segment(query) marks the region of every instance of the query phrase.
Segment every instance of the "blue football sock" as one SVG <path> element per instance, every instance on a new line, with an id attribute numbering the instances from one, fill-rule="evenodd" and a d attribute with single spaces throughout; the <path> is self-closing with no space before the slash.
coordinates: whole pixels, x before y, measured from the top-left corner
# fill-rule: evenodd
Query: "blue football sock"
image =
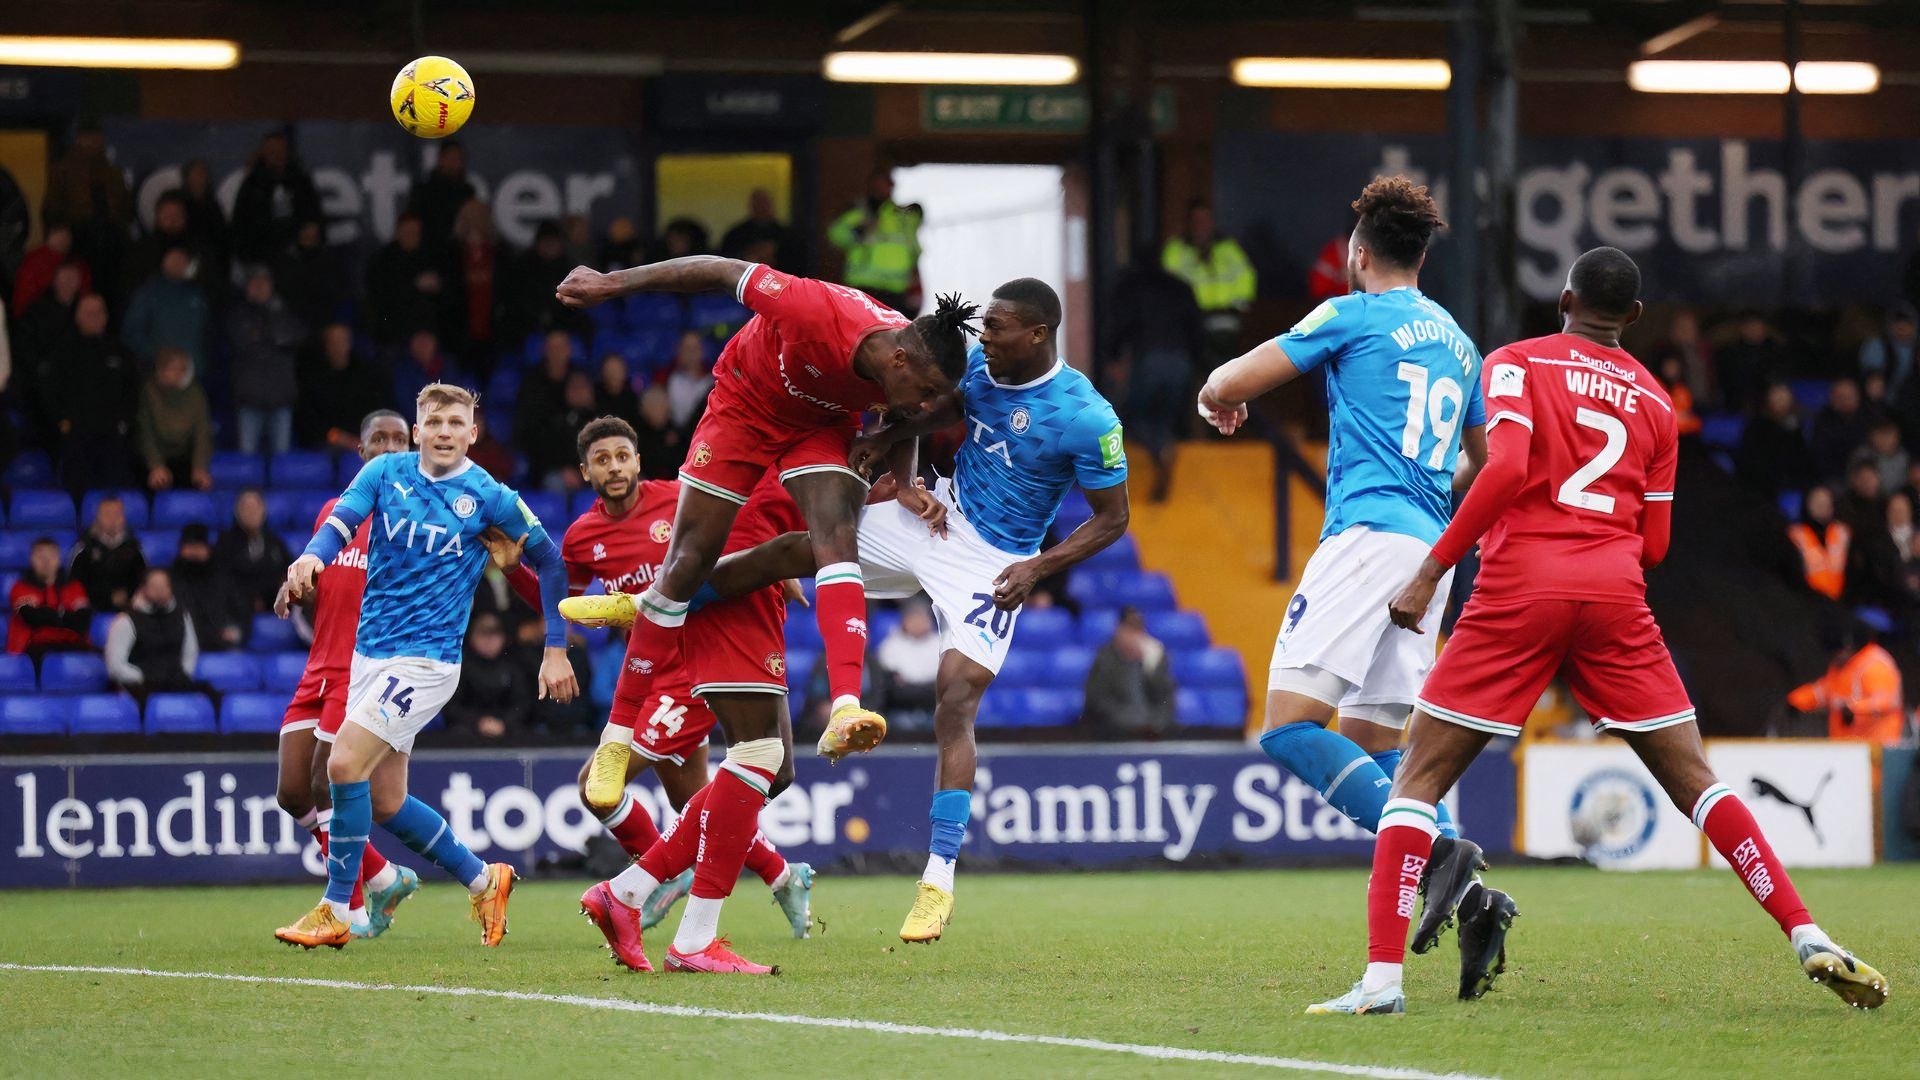
<path id="1" fill-rule="evenodd" d="M 1300 721 L 1269 731 L 1259 741 L 1265 754 L 1320 792 L 1327 803 L 1370 832 L 1375 831 L 1392 784 L 1375 760 L 1348 738 L 1309 721 Z"/>
<path id="2" fill-rule="evenodd" d="M 334 813 L 329 827 L 327 864 L 328 880 L 325 899 L 345 905 L 349 902 L 360 875 L 363 851 L 368 841 L 372 820 L 369 781 L 329 784 Z"/>
<path id="3" fill-rule="evenodd" d="M 1402 749 L 1397 748 L 1372 755 L 1373 759 L 1390 780 L 1394 777 L 1403 753 Z M 1435 804 L 1439 836 L 1457 838 L 1459 834 L 1443 801 Z"/>
<path id="4" fill-rule="evenodd" d="M 457 838 L 444 818 L 430 806 L 413 796 L 408 796 L 400 810 L 380 824 L 410 849 L 428 859 L 463 885 L 468 885 L 485 872 L 485 864 Z"/>
<path id="5" fill-rule="evenodd" d="M 931 825 L 930 853 L 951 862 L 957 859 L 971 813 L 971 792 L 959 789 L 938 790 L 933 796 L 930 815 Z"/>
<path id="6" fill-rule="evenodd" d="M 688 603 L 688 613 L 697 612 L 706 606 L 724 598 L 711 583 L 702 583 Z"/>

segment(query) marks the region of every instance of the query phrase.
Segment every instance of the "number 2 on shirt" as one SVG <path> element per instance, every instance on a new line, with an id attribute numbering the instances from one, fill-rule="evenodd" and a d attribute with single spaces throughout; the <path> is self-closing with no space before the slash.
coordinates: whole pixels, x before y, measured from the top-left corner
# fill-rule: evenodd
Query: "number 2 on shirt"
<path id="1" fill-rule="evenodd" d="M 1616 501 L 1613 497 L 1589 491 L 1588 487 L 1604 476 L 1624 455 L 1628 434 L 1625 425 L 1617 417 L 1580 406 L 1576 412 L 1576 424 L 1603 432 L 1606 442 L 1598 453 L 1583 466 L 1570 475 L 1558 488 L 1556 500 L 1563 504 L 1604 514 L 1614 513 Z"/>

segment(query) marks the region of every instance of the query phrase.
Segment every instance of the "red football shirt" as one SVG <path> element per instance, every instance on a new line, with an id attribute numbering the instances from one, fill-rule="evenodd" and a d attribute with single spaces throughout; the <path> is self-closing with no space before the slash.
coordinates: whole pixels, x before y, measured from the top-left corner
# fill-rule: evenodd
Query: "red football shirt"
<path id="1" fill-rule="evenodd" d="M 313 640 L 306 671 L 332 679 L 344 679 L 349 675 L 367 574 L 371 518 L 361 523 L 351 540 L 317 579 L 317 595 L 312 616 Z M 316 532 L 323 527 L 338 498 L 327 501 L 313 526 Z"/>
<path id="2" fill-rule="evenodd" d="M 1645 602 L 1642 521 L 1647 502 L 1672 500 L 1677 466 L 1677 431 L 1672 402 L 1645 367 L 1627 352 L 1572 335 L 1556 334 L 1510 344 L 1486 357 L 1483 375 L 1489 430 L 1504 422 L 1520 423 L 1531 431 L 1525 484 L 1486 534 L 1475 589 L 1491 602 L 1527 598 Z"/>
<path id="3" fill-rule="evenodd" d="M 789 424 L 809 428 L 856 422 L 859 414 L 886 404 L 880 385 L 861 377 L 853 369 L 853 355 L 862 341 L 876 331 L 906 326 L 909 320 L 859 291 L 848 287 L 795 276 L 756 264 L 742 276 L 737 298 L 756 315 L 728 342 L 715 367 L 716 390 Z"/>
<path id="4" fill-rule="evenodd" d="M 611 516 L 603 501 L 597 500 L 567 528 L 561 547 L 571 595 L 581 595 L 594 580 L 603 581 L 607 591 L 638 593 L 645 591 L 657 576 L 671 535 L 679 493 L 679 482 L 672 480 L 642 481 L 636 503 L 624 516 Z"/>
<path id="5" fill-rule="evenodd" d="M 807 527 L 800 510 L 774 471 L 769 470 L 760 482 L 749 494 L 748 501 L 738 513 L 723 549 L 723 554 L 749 549 L 789 532 L 806 531 Z"/>

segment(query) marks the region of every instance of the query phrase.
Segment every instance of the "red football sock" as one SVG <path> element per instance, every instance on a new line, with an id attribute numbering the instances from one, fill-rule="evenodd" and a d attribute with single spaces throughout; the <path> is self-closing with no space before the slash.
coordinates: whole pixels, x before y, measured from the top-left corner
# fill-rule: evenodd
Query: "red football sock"
<path id="1" fill-rule="evenodd" d="M 758 829 L 759 816 L 767 797 L 731 769 L 723 769 L 709 787 L 711 793 L 701 818 L 701 837 L 691 894 L 698 898 L 724 899 L 728 897 L 740 877 L 747 852 Z M 735 767 L 756 777 L 763 787 L 772 783 L 772 773 L 749 766 Z"/>
<path id="2" fill-rule="evenodd" d="M 643 856 L 661 839 L 661 835 L 647 810 L 628 792 L 614 811 L 601 819 L 608 832 L 633 859 Z"/>
<path id="3" fill-rule="evenodd" d="M 349 910 L 363 909 L 365 905 L 364 890 L 364 881 L 369 876 L 365 869 L 363 854 L 363 865 L 360 877 L 355 881 L 348 905 Z M 317 841 L 324 863 L 328 854 L 328 834 L 326 830 L 317 827 L 311 831 Z M 365 849 L 366 854 L 372 854 L 372 848 L 370 842 Z"/>
<path id="4" fill-rule="evenodd" d="M 376 850 L 375 846 L 369 841 L 364 847 L 360 879 L 362 883 L 368 881 L 388 865 L 388 860 Z"/>
<path id="5" fill-rule="evenodd" d="M 1373 865 L 1368 884 L 1369 963 L 1403 963 L 1409 924 L 1414 910 L 1420 882 L 1429 859 L 1437 829 L 1434 806 L 1407 799 L 1390 799 L 1382 811 L 1377 832 Z"/>
<path id="6" fill-rule="evenodd" d="M 687 603 L 667 600 L 652 587 L 635 599 L 639 614 L 630 628 L 622 672 L 616 686 L 616 700 L 624 696 L 630 702 L 645 702 L 650 694 L 652 677 L 679 648 L 680 630 L 687 616 Z"/>
<path id="7" fill-rule="evenodd" d="M 862 675 L 868 639 L 866 598 L 859 565 L 848 561 L 821 567 L 816 576 L 815 608 L 818 626 L 822 636 L 830 693 L 834 700 L 849 696 L 858 699 L 861 693 Z"/>
<path id="8" fill-rule="evenodd" d="M 662 882 L 670 880 L 694 865 L 698 857 L 701 833 L 701 822 L 712 786 L 711 782 L 692 796 L 675 821 L 649 850 L 636 860 L 649 875 Z"/>
<path id="9" fill-rule="evenodd" d="M 1814 922 L 1785 869 L 1753 817 L 1738 796 L 1724 785 L 1715 784 L 1702 794 L 1693 807 L 1692 819 L 1744 883 L 1757 902 L 1774 918 L 1782 930 L 1790 935 L 1793 928 Z"/>
<path id="10" fill-rule="evenodd" d="M 763 832 L 756 829 L 746 855 L 744 865 L 746 869 L 758 875 L 771 888 L 786 869 L 787 861 L 765 836 Z"/>

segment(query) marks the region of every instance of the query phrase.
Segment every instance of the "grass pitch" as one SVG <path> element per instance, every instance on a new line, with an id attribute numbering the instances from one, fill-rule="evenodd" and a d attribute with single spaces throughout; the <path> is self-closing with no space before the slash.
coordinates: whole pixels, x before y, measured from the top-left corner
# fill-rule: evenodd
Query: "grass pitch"
<path id="1" fill-rule="evenodd" d="M 525 881 L 513 899 L 510 936 L 497 951 L 480 948 L 460 888 L 430 879 L 383 939 L 308 953 L 276 944 L 270 932 L 311 905 L 319 886 L 0 893 L 0 964 L 100 966 L 514 991 L 790 1016 L 827 1017 L 1078 1038 L 1389 1069 L 1508 1077 L 1838 1075 L 1850 1078 L 1914 1076 L 1915 898 L 1920 896 L 1920 866 L 1802 873 L 1795 879 L 1823 926 L 1889 976 L 1894 998 L 1877 1013 L 1857 1013 L 1800 976 L 1778 931 L 1727 872 L 1612 874 L 1573 868 L 1495 870 L 1524 912 L 1510 939 L 1508 972 L 1488 999 L 1469 1005 L 1452 999 L 1459 957 L 1452 933 L 1433 955 L 1409 958 L 1410 1016 L 1359 1020 L 1302 1016 L 1304 1005 L 1345 991 L 1364 963 L 1363 870 L 961 876 L 956 922 L 941 943 L 907 947 L 894 936 L 914 893 L 906 878 L 820 878 L 813 905 L 825 932 L 794 942 L 757 881 L 742 881 L 722 925 L 744 955 L 783 966 L 778 979 L 642 975 L 616 970 L 575 904 L 585 881 Z M 134 1075 L 324 1077 L 366 1074 L 744 1076 L 1094 1076 L 1275 1074 L 1273 1066 L 1148 1058 L 1101 1049 L 801 1026 L 758 1018 L 623 1013 L 567 1002 L 447 996 L 409 991 L 0 969 L 0 1075 L 31 1077 Z M 675 919 L 648 938 L 657 964 Z"/>

